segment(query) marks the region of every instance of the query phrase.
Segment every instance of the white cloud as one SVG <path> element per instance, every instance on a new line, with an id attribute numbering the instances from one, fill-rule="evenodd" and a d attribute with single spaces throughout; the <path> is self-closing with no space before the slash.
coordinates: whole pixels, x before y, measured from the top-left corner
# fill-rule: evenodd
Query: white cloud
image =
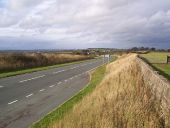
<path id="1" fill-rule="evenodd" d="M 168 36 L 170 32 L 170 4 L 169 0 L 126 0 L 93 0 L 89 1 L 85 0 L 47 0 L 49 1 L 41 0 L 9 0 L 4 8 L 0 9 L 0 16 L 2 17 L 0 21 L 0 36 L 2 37 L 8 36 L 17 37 L 22 36 L 35 37 L 41 39 L 47 39 L 55 41 L 62 44 L 62 42 L 68 43 L 73 42 L 78 44 L 79 43 L 83 44 L 83 46 L 88 45 L 95 45 L 99 44 L 100 47 L 103 42 L 103 46 L 107 46 L 104 44 L 109 44 L 108 46 L 114 46 L 115 45 L 119 47 L 125 46 L 140 45 L 152 46 L 154 44 L 158 46 L 166 47 L 170 43 L 170 37 Z M 162 44 L 166 45 L 166 46 L 160 45 Z"/>

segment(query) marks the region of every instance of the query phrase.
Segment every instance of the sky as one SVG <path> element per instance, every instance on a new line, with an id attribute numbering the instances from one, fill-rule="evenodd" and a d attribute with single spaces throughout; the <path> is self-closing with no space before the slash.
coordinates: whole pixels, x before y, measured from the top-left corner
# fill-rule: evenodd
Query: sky
<path id="1" fill-rule="evenodd" d="M 91 1 L 85 0 L 0 0 L 0 49 L 6 50 L 15 49 L 72 49 L 83 48 L 98 47 L 121 48 L 128 48 L 136 46 L 163 48 L 170 49 L 170 0 L 89 0 Z"/>

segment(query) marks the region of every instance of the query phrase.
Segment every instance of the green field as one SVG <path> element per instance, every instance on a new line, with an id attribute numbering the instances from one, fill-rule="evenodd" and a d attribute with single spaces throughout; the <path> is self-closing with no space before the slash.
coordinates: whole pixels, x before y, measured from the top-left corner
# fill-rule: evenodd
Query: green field
<path id="1" fill-rule="evenodd" d="M 164 76 L 170 80 L 170 64 L 168 64 L 166 63 L 167 59 L 167 55 L 170 56 L 170 52 L 151 52 L 147 54 L 141 54 L 140 56 L 147 62 L 155 69 L 160 72 L 158 73 L 162 75 Z"/>

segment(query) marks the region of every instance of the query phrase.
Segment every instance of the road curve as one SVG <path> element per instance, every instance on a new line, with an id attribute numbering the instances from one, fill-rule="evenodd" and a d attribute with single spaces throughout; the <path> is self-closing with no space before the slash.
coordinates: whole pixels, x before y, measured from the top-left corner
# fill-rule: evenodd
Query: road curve
<path id="1" fill-rule="evenodd" d="M 0 128 L 26 128 L 35 121 L 46 115 L 50 111 L 58 106 L 67 100 L 74 95 L 84 87 L 88 83 L 89 79 L 88 71 L 99 66 L 103 64 L 103 59 L 95 59 L 97 60 L 92 60 L 78 64 L 75 64 L 58 68 L 51 69 L 42 71 L 20 75 L 12 77 L 0 79 Z M 107 60 L 105 58 L 105 63 Z"/>

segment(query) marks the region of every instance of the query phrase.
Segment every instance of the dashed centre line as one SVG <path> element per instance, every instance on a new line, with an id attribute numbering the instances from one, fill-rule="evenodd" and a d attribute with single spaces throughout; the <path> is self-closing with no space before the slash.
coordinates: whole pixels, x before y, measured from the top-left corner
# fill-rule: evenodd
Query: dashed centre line
<path id="1" fill-rule="evenodd" d="M 27 98 L 33 95 L 33 93 L 32 93 L 28 95 L 25 97 Z"/>
<path id="2" fill-rule="evenodd" d="M 63 82 L 58 82 L 58 84 L 61 84 Z"/>
<path id="3" fill-rule="evenodd" d="M 45 77 L 47 75 L 42 75 L 40 76 L 39 76 L 28 79 L 20 81 L 18 82 L 21 83 L 29 81 L 40 78 Z"/>
<path id="4" fill-rule="evenodd" d="M 96 68 L 96 67 L 88 71 L 75 75 L 69 78 L 64 80 L 65 81 L 61 81 L 55 84 L 48 86 L 51 88 L 58 85 L 64 83 L 62 82 L 66 82 L 80 76 L 87 73 L 92 70 Z M 21 83 L 36 79 L 41 78 L 46 76 L 47 75 L 42 75 L 40 76 L 35 77 L 28 79 L 24 79 L 26 80 L 18 81 Z M 80 67 L 81 66 L 89 65 L 88 64 L 84 64 L 82 65 L 76 66 L 69 69 L 73 69 Z M 62 70 L 54 72 L 52 73 L 55 74 L 66 71 L 67 70 L 68 70 L 67 68 L 66 70 Z M 18 100 L 15 100 L 8 103 L 10 105 L 14 103 L 18 102 Z M 34 95 L 33 93 L 28 94 L 30 95 L 25 96 L 26 98 L 30 97 Z M 42 92 L 46 90 L 47 89 L 43 89 L 39 90 L 39 92 Z M 3 88 L 5 86 L 0 85 L 0 88 Z M 94 62 L 90 62 L 92 63 L 88 63 L 91 64 L 96 63 Z"/>
<path id="5" fill-rule="evenodd" d="M 8 105 L 10 105 L 18 101 L 19 100 L 15 100 L 13 101 L 8 103 Z"/>
<path id="6" fill-rule="evenodd" d="M 50 85 L 52 86 L 48 86 L 51 88 L 55 86 L 56 85 Z"/>
<path id="7" fill-rule="evenodd" d="M 40 91 L 41 92 L 46 90 L 44 89 L 42 89 L 38 91 Z"/>
<path id="8" fill-rule="evenodd" d="M 54 72 L 52 73 L 55 74 L 60 73 L 65 71 L 66 70 L 63 70 Z"/>

